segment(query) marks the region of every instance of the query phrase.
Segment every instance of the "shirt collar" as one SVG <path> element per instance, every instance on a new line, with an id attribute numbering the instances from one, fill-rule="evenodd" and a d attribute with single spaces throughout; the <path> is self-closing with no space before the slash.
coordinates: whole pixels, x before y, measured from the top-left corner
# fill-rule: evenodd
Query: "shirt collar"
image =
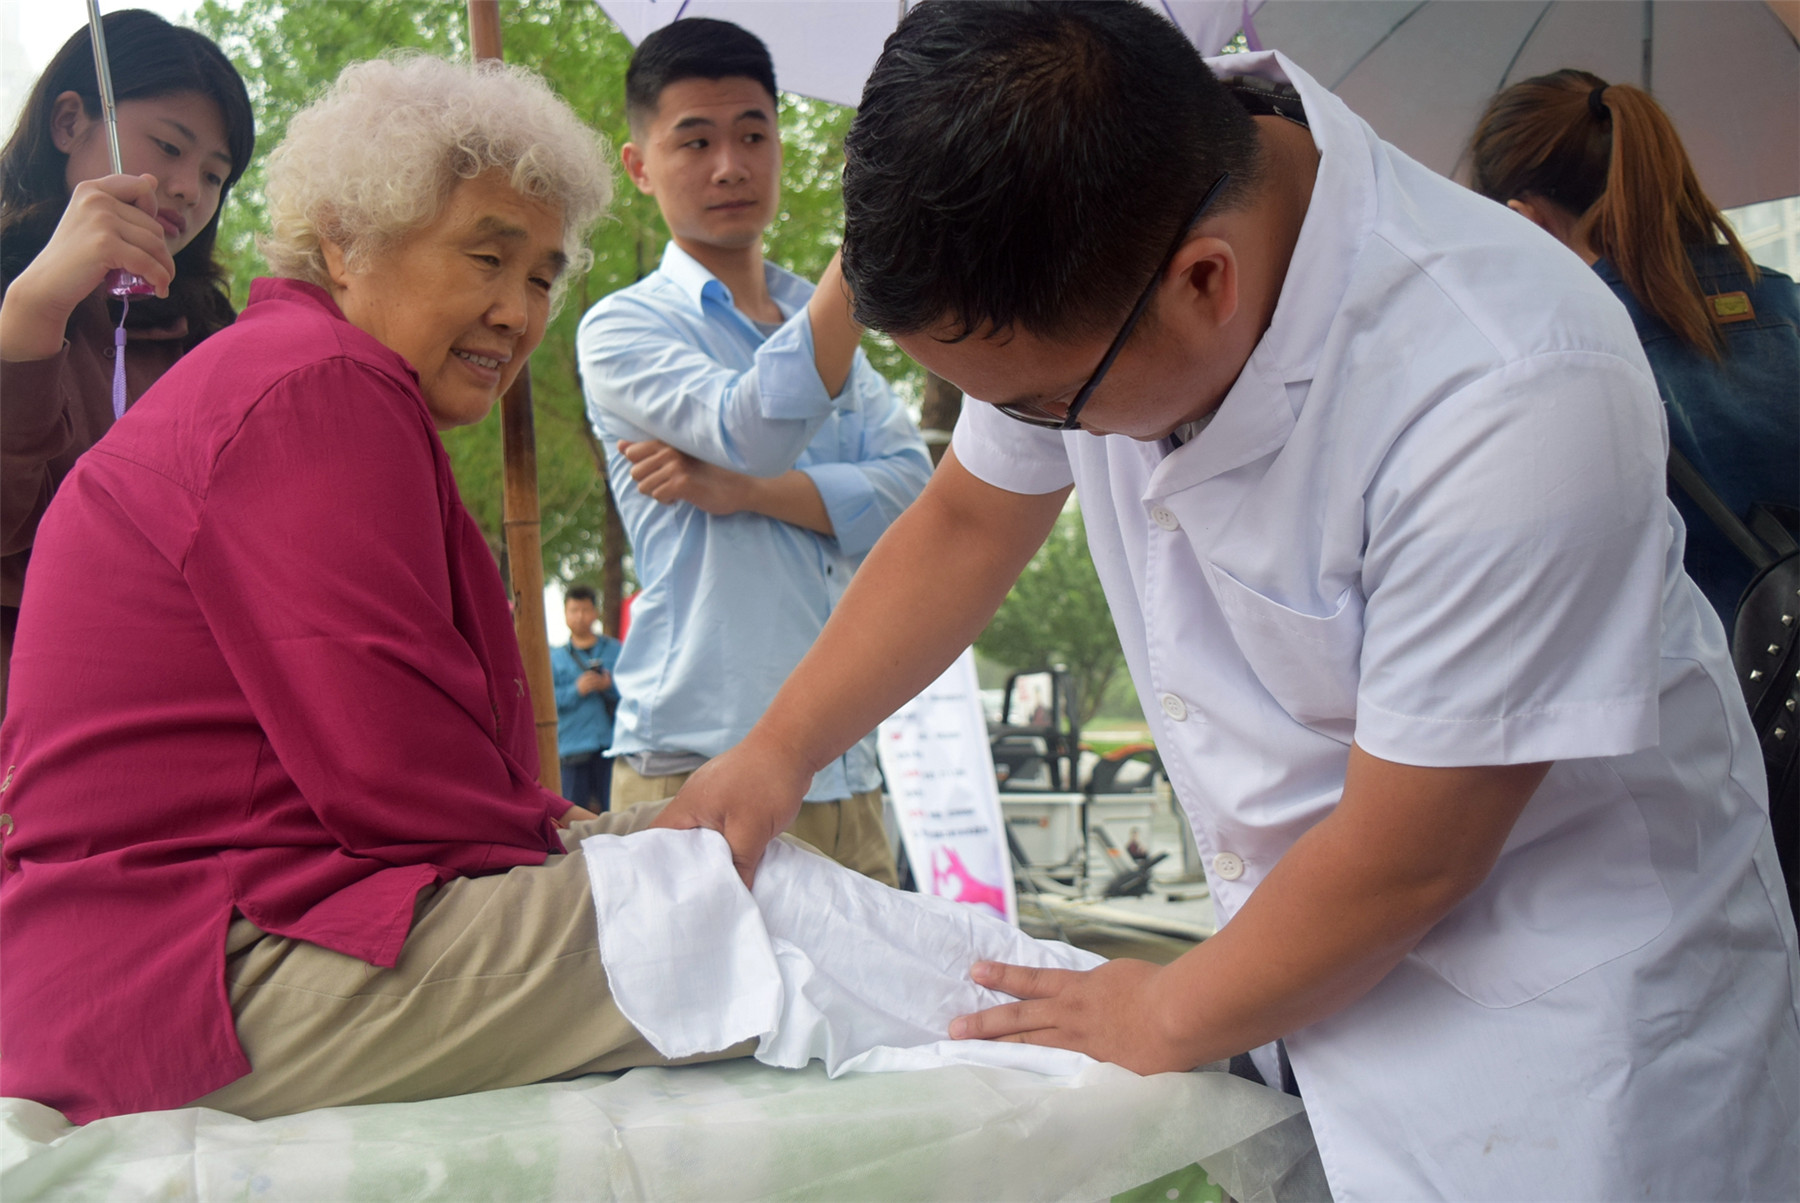
<path id="1" fill-rule="evenodd" d="M 660 270 L 692 305 L 696 312 L 701 312 L 708 299 L 735 311 L 734 299 L 729 289 L 671 238 L 664 247 Z M 766 282 L 770 295 L 788 316 L 805 304 L 813 287 L 801 277 L 765 260 L 763 264 Z"/>
<path id="2" fill-rule="evenodd" d="M 252 280 L 247 303 L 253 305 L 263 301 L 286 300 L 322 309 L 338 320 L 347 320 L 328 292 L 318 285 L 298 279 L 278 277 L 260 277 Z"/>
<path id="3" fill-rule="evenodd" d="M 1207 61 L 1219 77 L 1255 76 L 1291 85 L 1299 92 L 1320 160 L 1308 209 L 1269 325 L 1203 434 L 1166 456 L 1152 474 L 1145 496 L 1166 495 L 1259 459 L 1286 444 L 1309 390 L 1299 386 L 1313 378 L 1328 332 L 1344 299 L 1358 254 L 1373 230 L 1375 218 L 1374 134 L 1349 108 L 1278 51 L 1231 55 Z"/>
<path id="4" fill-rule="evenodd" d="M 1378 143 L 1373 131 L 1339 99 L 1278 51 L 1222 56 L 1207 63 L 1221 77 L 1255 76 L 1290 84 L 1300 93 L 1311 133 L 1321 156 L 1309 205 L 1269 327 L 1250 357 L 1263 376 L 1286 383 L 1312 379 L 1325 339 L 1346 292 L 1357 257 L 1374 228 L 1376 213 L 1374 152 Z"/>
<path id="5" fill-rule="evenodd" d="M 260 303 L 285 302 L 318 309 L 349 326 L 356 332 L 355 337 L 362 340 L 388 362 L 418 389 L 418 373 L 405 357 L 347 319 L 327 290 L 318 285 L 298 279 L 278 277 L 259 277 L 251 282 L 246 311 Z M 424 405 L 423 393 L 418 392 L 419 404 Z"/>

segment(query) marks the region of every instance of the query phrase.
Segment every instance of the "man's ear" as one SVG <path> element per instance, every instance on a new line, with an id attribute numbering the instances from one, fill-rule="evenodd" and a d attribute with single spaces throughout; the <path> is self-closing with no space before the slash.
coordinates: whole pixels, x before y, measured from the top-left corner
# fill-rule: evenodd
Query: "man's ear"
<path id="1" fill-rule="evenodd" d="M 1165 299 L 1165 305 L 1177 307 L 1182 316 L 1175 318 L 1176 309 L 1159 306 L 1159 311 L 1175 320 L 1192 321 L 1207 335 L 1229 324 L 1239 311 L 1241 276 L 1235 250 L 1229 242 L 1217 237 L 1191 238 L 1178 250 L 1161 287 L 1170 293 Z"/>
<path id="2" fill-rule="evenodd" d="M 50 122 L 51 137 L 56 149 L 66 155 L 71 153 L 82 140 L 93 121 L 86 113 L 81 97 L 75 91 L 65 91 L 56 97 L 52 104 Z"/>
<path id="3" fill-rule="evenodd" d="M 642 149 L 634 142 L 627 142 L 621 148 L 620 152 L 622 164 L 628 176 L 641 193 L 648 196 L 654 196 L 653 185 L 645 170 L 645 163 Z"/>

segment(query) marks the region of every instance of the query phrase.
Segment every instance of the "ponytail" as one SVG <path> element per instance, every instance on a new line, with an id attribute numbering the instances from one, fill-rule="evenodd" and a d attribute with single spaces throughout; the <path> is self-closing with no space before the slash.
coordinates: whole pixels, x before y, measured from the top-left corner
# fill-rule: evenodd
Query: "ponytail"
<path id="1" fill-rule="evenodd" d="M 1497 95 L 1482 118 L 1470 146 L 1474 189 L 1499 202 L 1536 196 L 1558 205 L 1577 217 L 1576 235 L 1613 263 L 1629 292 L 1689 347 L 1715 360 L 1721 356 L 1721 345 L 1710 307 L 1685 249 L 1691 245 L 1727 245 L 1753 282 L 1760 274 L 1721 213 L 1702 190 L 1691 163 L 1667 115 L 1650 95 L 1631 85 L 1612 85 L 1585 71 L 1565 70 L 1512 85 Z"/>

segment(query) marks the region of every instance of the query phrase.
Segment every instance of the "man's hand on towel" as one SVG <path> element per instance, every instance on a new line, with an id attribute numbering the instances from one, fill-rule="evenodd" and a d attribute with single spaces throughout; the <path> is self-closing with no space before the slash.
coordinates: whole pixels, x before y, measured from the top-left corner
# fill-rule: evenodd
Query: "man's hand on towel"
<path id="1" fill-rule="evenodd" d="M 974 983 L 1021 999 L 958 1018 L 949 1026 L 951 1038 L 999 1040 L 1071 1049 L 1143 1074 L 1190 1070 L 1201 1062 L 1184 1052 L 1169 1009 L 1158 1002 L 1157 982 L 1165 969 L 1145 961 L 1120 958 L 1086 971 L 1028 967 L 981 961 L 970 972 Z"/>
<path id="2" fill-rule="evenodd" d="M 731 847 L 734 865 L 748 889 L 768 844 L 793 822 L 812 777 L 793 755 L 759 742 L 754 732 L 737 746 L 699 767 L 651 826 L 681 829 L 706 828 L 722 833 Z"/>

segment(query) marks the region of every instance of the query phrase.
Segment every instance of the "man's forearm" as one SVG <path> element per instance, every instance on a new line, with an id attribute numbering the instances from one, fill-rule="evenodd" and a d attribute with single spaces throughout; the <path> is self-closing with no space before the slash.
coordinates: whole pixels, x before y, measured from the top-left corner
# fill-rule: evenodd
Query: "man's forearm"
<path id="1" fill-rule="evenodd" d="M 1332 1014 L 1368 991 L 1389 972 L 1443 916 L 1482 882 L 1548 765 L 1460 769 L 1418 769 L 1379 760 L 1356 748 L 1341 805 L 1291 847 L 1220 933 L 1168 967 L 1155 984 L 1159 1013 L 1193 1066 L 1259 1046 Z"/>
<path id="2" fill-rule="evenodd" d="M 777 696 L 749 738 L 769 740 L 802 759 L 810 771 L 818 771 L 934 680 L 983 628 L 1055 522 L 1068 490 L 1033 496 L 1009 493 L 983 483 L 964 468 L 948 453 L 917 502 L 902 514 L 870 553 L 823 632 Z"/>
<path id="3" fill-rule="evenodd" d="M 786 523 L 830 536 L 835 534 L 834 526 L 817 486 L 804 471 L 791 470 L 775 478 L 746 477 L 746 494 L 743 508 Z"/>

